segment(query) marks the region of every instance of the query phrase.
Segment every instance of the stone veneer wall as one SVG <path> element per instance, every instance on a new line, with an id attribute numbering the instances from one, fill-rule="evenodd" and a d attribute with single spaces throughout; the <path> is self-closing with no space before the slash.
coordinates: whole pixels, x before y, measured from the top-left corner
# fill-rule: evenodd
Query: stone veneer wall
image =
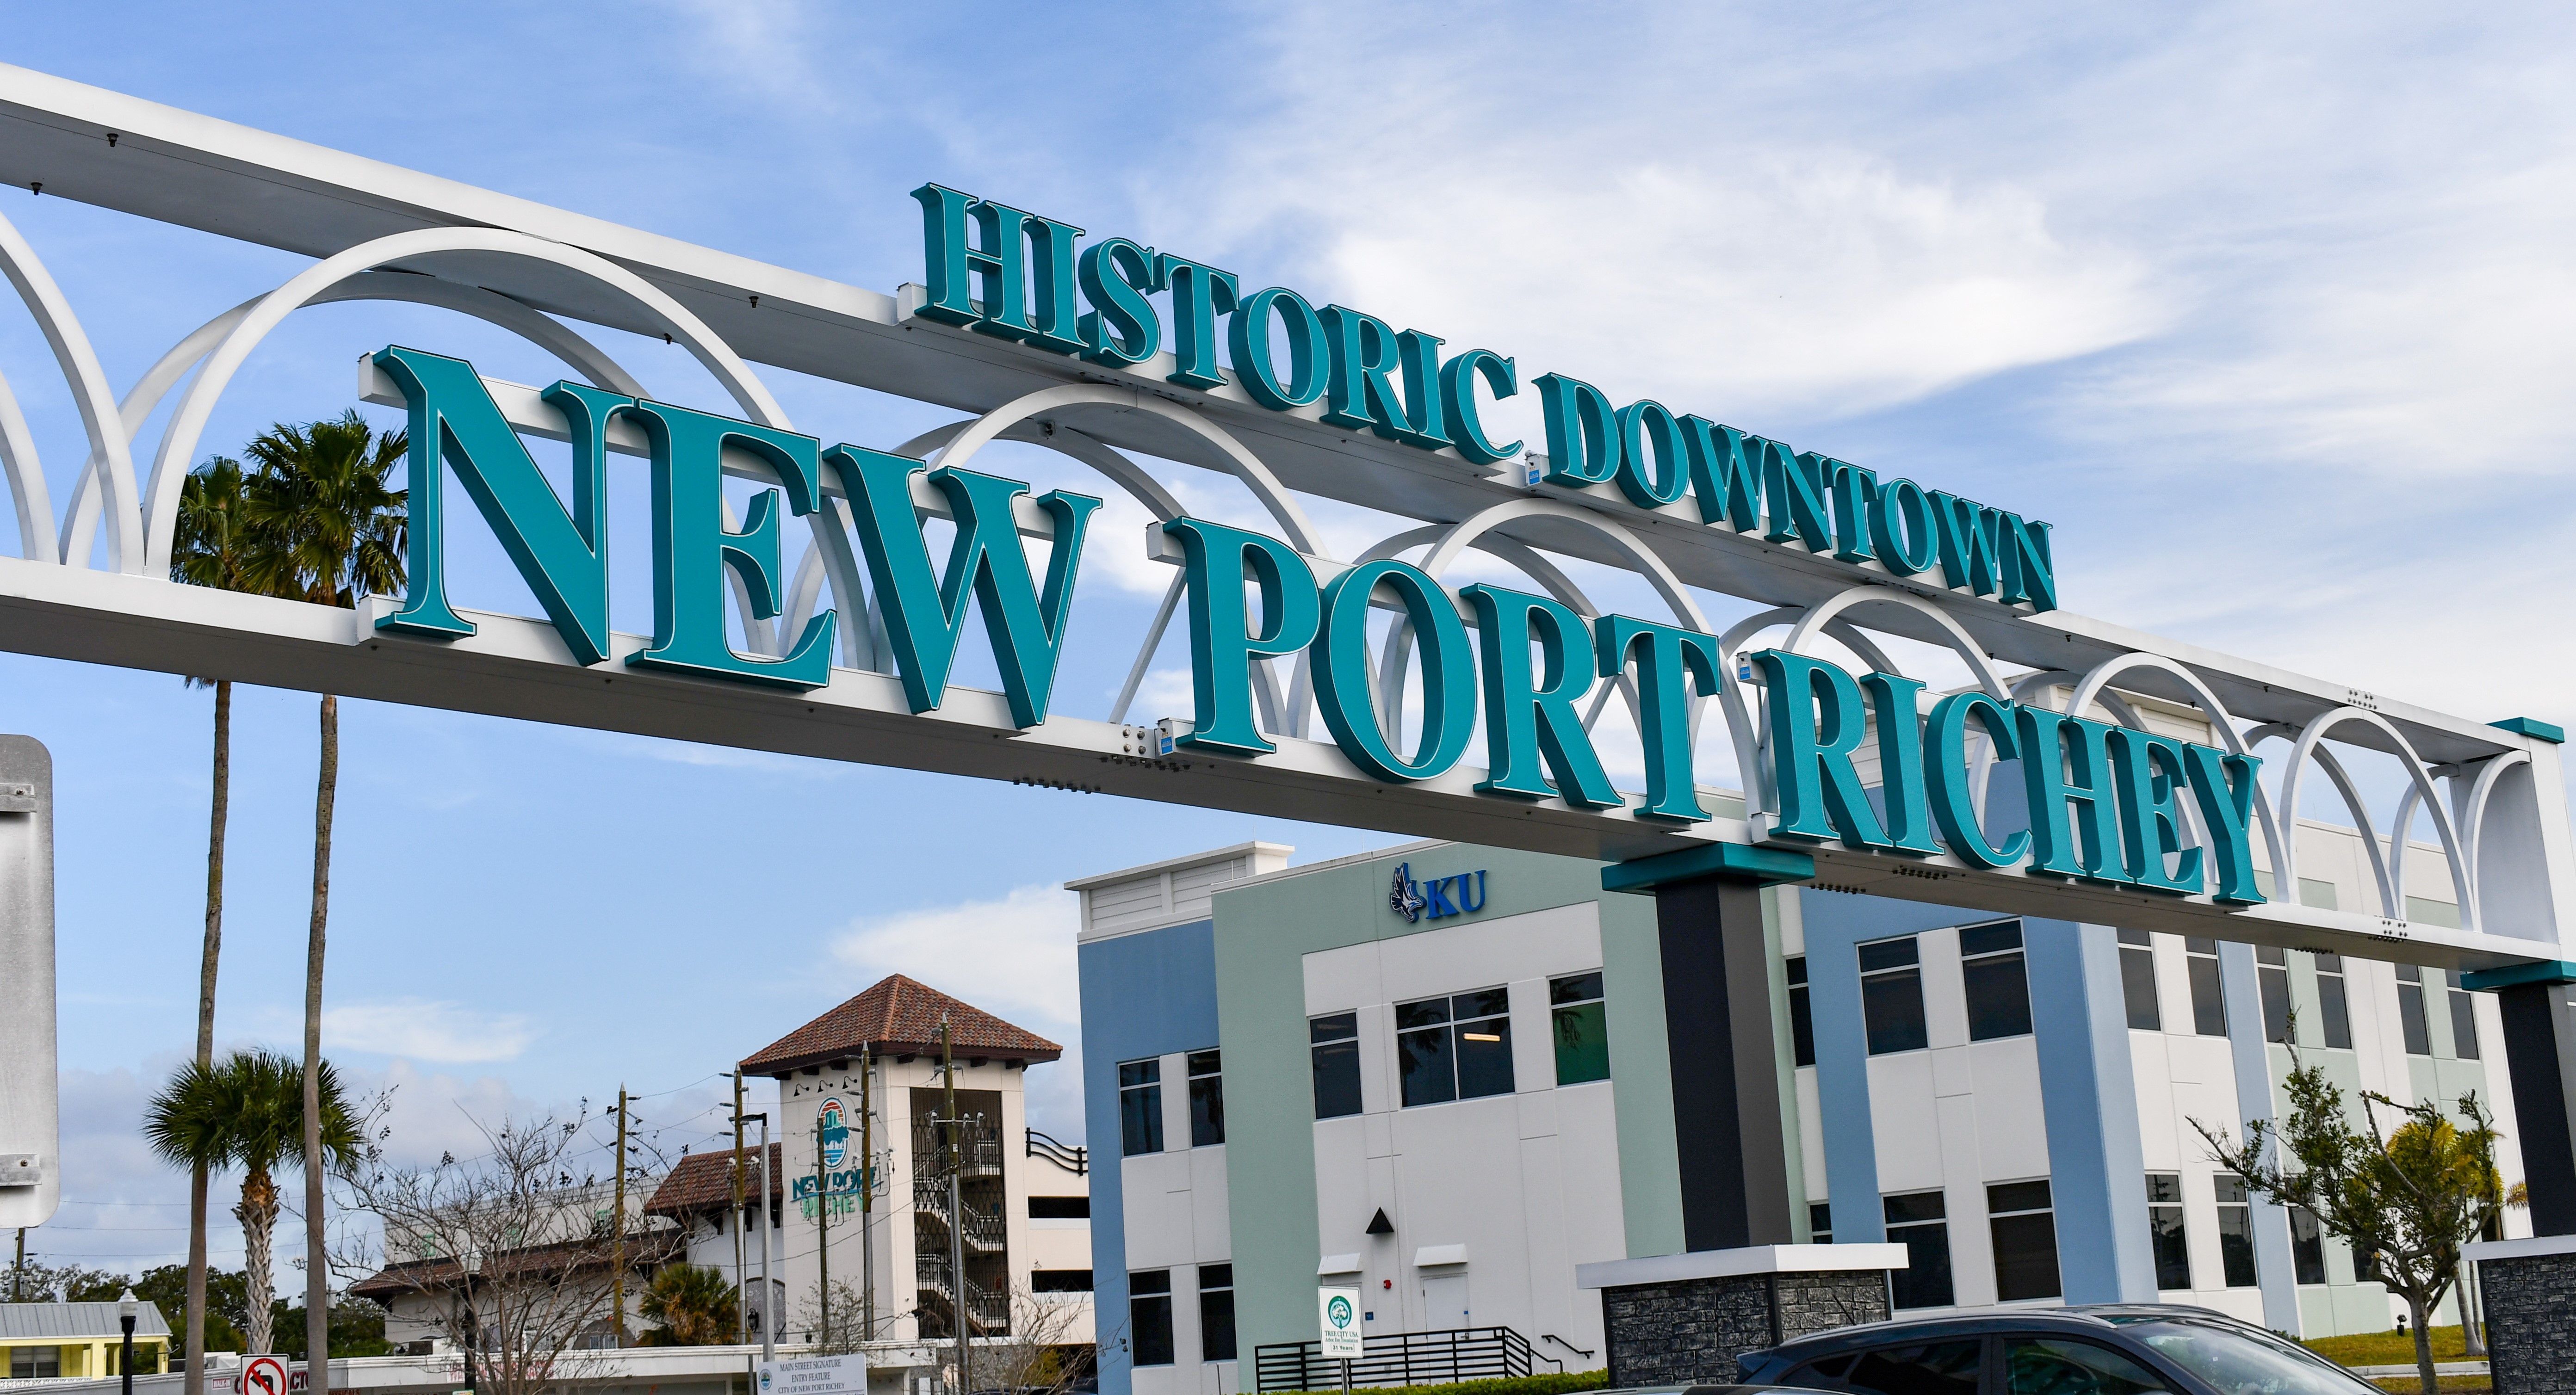
<path id="1" fill-rule="evenodd" d="M 1888 1320 L 1891 1314 L 1884 1271 L 1804 1271 L 1691 1280 L 1603 1289 L 1602 1299 L 1609 1354 L 1609 1383 L 1613 1388 L 1670 1384 L 1730 1384 L 1738 1381 L 1738 1357 L 1796 1338 L 1853 1324 Z"/>
<path id="2" fill-rule="evenodd" d="M 2481 1261 L 2478 1267 L 2488 1331 L 2491 1368 L 2497 1395 L 2576 1395 L 2576 1252 Z"/>

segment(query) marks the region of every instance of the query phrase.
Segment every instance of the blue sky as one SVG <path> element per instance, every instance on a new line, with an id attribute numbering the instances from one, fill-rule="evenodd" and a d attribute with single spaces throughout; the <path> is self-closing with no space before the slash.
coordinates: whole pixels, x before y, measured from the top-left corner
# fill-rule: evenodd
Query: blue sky
<path id="1" fill-rule="evenodd" d="M 2095 10 L 1961 5 L 922 7 L 918 16 L 834 6 L 271 6 L 257 19 L 198 6 L 22 7 L 0 59 L 884 291 L 921 275 L 913 187 L 928 178 L 1164 248 L 1565 372 L 2053 521 L 2066 608 L 2476 716 L 2576 720 L 2560 604 L 2576 573 L 2566 389 L 2576 358 L 2571 21 L 2562 9 L 2183 5 Z M 1072 1044 L 1069 877 L 1258 836 L 1333 857 L 1390 837 L 353 702 L 346 707 L 328 1049 L 365 1083 L 395 1086 L 397 1148 L 433 1155 L 503 1111 L 574 1110 L 634 1087 L 667 1152 L 705 1139 L 717 1071 L 888 971 L 906 971 Z M 169 678 L 0 655 L 7 728 L 40 736 L 57 757 L 68 1205 L 31 1246 L 90 1263 L 157 1262 L 181 1249 L 184 1185 L 143 1158 L 131 1127 L 144 1093 L 189 1049 L 202 892 L 209 699 Z M 313 699 L 246 689 L 239 698 L 222 1039 L 291 1044 L 298 1022 L 313 761 Z M 21 192 L 0 201 L 64 285 L 119 389 L 198 322 L 293 275 L 300 259 Z M 304 311 L 263 348 L 218 411 L 209 446 L 347 407 L 355 355 L 398 338 L 537 383 L 561 371 L 483 328 L 396 306 Z M 1092 547 L 1065 710 L 1104 711 L 1160 585 L 1122 525 Z M 802 429 L 887 447 L 949 415 L 842 385 L 766 373 Z M 11 310 L 0 349 L 64 498 L 80 435 L 40 337 Z M 488 547 L 460 540 L 458 600 L 529 612 Z M 662 396 L 705 390 L 674 349 L 601 335 Z M 1042 1126 L 1079 1135 L 1068 1067 L 1032 1076 Z M 1326 508 L 1327 534 L 1356 548 L 1383 520 Z M 1192 475 L 1189 502 L 1222 516 L 1243 501 Z M 1043 485 L 1080 479 L 1031 454 L 1001 455 Z M 618 577 L 624 629 L 642 576 Z"/>

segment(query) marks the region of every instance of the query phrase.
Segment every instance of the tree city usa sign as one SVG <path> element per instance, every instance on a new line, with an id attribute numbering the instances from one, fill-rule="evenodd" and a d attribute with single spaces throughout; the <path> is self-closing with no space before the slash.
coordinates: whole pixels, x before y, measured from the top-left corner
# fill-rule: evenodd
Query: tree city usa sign
<path id="1" fill-rule="evenodd" d="M 1690 875 L 1773 881 L 2504 974 L 2554 974 L 2576 887 L 2556 729 L 2532 720 L 2453 716 L 2063 610 L 2049 524 L 1557 371 L 1529 374 L 1506 348 L 1451 349 L 1438 335 L 930 182 L 887 202 L 923 229 L 920 279 L 880 294 L 22 70 L 0 68 L 0 180 L 311 259 L 275 290 L 173 330 L 168 353 L 118 395 L 34 247 L 0 223 L 0 255 L 79 404 L 88 455 L 59 511 L 24 432 L 5 433 L 21 556 L 0 562 L 0 646 L 33 654 L 1603 859 L 1610 889 L 1647 890 Z M 345 611 L 169 581 L 180 492 L 218 402 L 266 337 L 303 307 L 357 300 L 436 307 L 518 337 L 564 365 L 543 388 L 493 378 L 437 340 L 348 343 L 362 398 L 409 412 L 407 589 Z M 754 363 L 948 408 L 956 419 L 907 441 L 864 445 L 793 424 Z M 2351 910 L 2300 904 L 2296 814 L 2323 791 L 2363 830 L 2374 903 Z M 615 629 L 609 599 L 612 457 L 642 459 L 650 537 L 651 633 Z M 1143 636 L 1076 631 L 1087 547 L 1141 547 L 1170 580 Z M 687 406 L 656 395 L 582 324 L 685 349 L 727 400 Z M 532 617 L 457 605 L 448 586 L 458 539 L 496 540 Z M 1069 713 L 1057 680 L 1075 646 L 1138 645 L 1108 710 Z M 1264 521 L 1248 527 L 1191 514 L 1143 458 L 1233 481 Z M 1099 491 L 1034 490 L 986 463 L 997 441 L 1047 449 L 1097 474 Z M 2409 837 L 2428 826 L 2459 911 L 2456 928 L 2408 918 Z M 1305 500 L 1360 506 L 1402 525 L 1356 556 L 1332 556 Z M 1133 715 L 1141 683 L 1175 625 L 1189 665 L 1188 711 Z M 2404 790 L 2393 820 L 2373 820 L 2345 761 L 2355 751 L 2396 762 Z M 1142 537 L 1093 537 L 1113 496 L 1151 515 Z M 1505 403 L 1535 397 L 1534 439 L 1497 441 Z M 980 628 L 999 690 L 955 681 Z M 1582 578 L 1607 572 L 1643 601 L 1598 605 Z M 559 490 L 529 442 L 562 442 L 570 467 Z M 1468 552 L 1518 581 L 1450 581 Z M 1944 655 L 1942 673 L 1906 673 L 1900 652 Z"/>

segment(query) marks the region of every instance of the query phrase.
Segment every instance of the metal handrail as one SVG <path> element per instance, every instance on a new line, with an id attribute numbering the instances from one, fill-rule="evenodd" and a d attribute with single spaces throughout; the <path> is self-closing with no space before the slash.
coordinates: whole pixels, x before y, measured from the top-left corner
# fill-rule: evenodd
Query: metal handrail
<path id="1" fill-rule="evenodd" d="M 1001 1134 L 997 1128 L 969 1121 L 958 1130 L 961 1135 L 957 1140 L 965 1173 L 977 1175 L 996 1174 L 1002 1169 L 1004 1155 Z M 922 1161 L 922 1171 L 943 1175 L 950 1141 L 942 1135 L 949 1125 L 938 1119 L 915 1120 L 913 1127 L 915 1156 Z"/>
<path id="2" fill-rule="evenodd" d="M 1009 1321 L 1007 1295 L 982 1287 L 968 1276 L 963 1282 L 967 1320 L 974 1327 L 989 1333 L 1006 1331 Z M 955 1306 L 956 1298 L 947 1255 L 916 1254 L 916 1286 Z"/>
<path id="3" fill-rule="evenodd" d="M 1509 1327 L 1482 1327 L 1407 1334 L 1370 1335 L 1364 1356 L 1350 1362 L 1349 1383 L 1355 1387 L 1396 1387 L 1530 1376 L 1535 1358 L 1528 1340 Z M 1318 1339 L 1300 1342 L 1260 1345 L 1255 1350 L 1258 1392 L 1322 1390 L 1340 1387 L 1343 1377 L 1343 1362 L 1322 1358 Z"/>

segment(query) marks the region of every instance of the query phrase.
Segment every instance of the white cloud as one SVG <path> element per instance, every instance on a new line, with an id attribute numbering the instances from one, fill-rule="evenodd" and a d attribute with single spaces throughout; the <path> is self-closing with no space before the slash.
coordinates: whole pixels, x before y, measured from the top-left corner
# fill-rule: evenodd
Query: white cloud
<path id="1" fill-rule="evenodd" d="M 525 1015 L 485 1012 L 454 1001 L 403 998 L 338 1004 L 324 1009 L 322 1024 L 326 1051 L 357 1051 L 432 1062 L 473 1063 L 516 1059 L 539 1035 L 539 1029 Z"/>
<path id="2" fill-rule="evenodd" d="M 1017 886 L 1000 898 L 938 906 L 859 919 L 831 939 L 832 957 L 858 974 L 862 986 L 897 971 L 1063 1045 L 1063 1059 L 1028 1076 L 1030 1124 L 1069 1142 L 1082 1139 L 1077 946 L 1079 903 L 1076 894 L 1052 885 Z"/>
<path id="3" fill-rule="evenodd" d="M 1075 980 L 1079 904 L 1075 894 L 1053 886 L 1034 885 L 1015 888 L 999 899 L 976 901 L 863 918 L 833 938 L 832 951 L 838 961 L 871 976 L 901 972 L 987 1010 L 1042 1031 L 1037 1021 L 1059 1024 L 1075 1021 L 1079 1007 L 1070 990 Z M 972 954 L 960 954 L 960 946 L 973 946 Z"/>

